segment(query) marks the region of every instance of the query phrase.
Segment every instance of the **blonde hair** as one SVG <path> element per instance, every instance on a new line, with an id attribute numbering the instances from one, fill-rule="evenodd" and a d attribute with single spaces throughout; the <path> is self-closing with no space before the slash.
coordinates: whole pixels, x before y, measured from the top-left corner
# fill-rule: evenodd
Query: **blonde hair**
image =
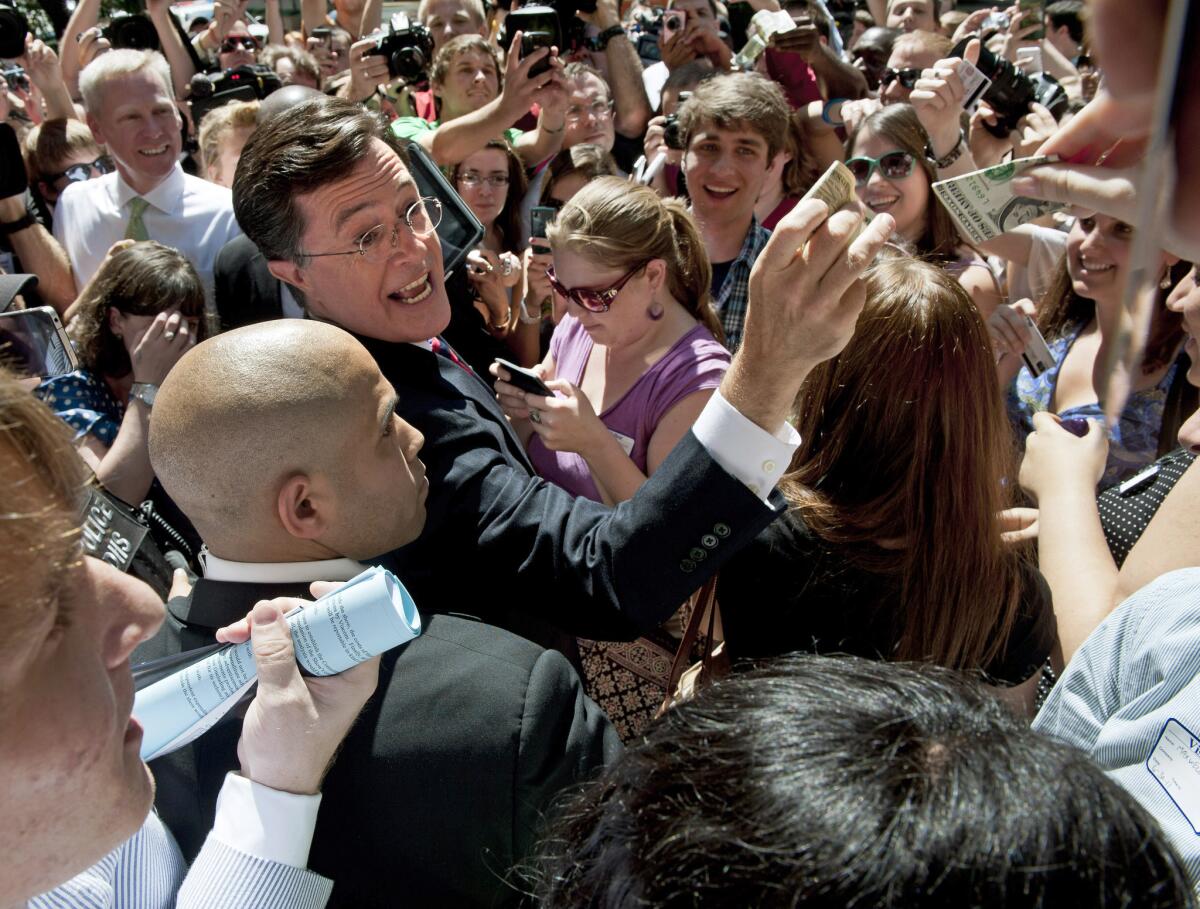
<path id="1" fill-rule="evenodd" d="M 232 101 L 209 111 L 199 125 L 198 142 L 201 154 L 201 166 L 205 171 L 219 161 L 221 141 L 235 129 L 254 129 L 260 102 L 255 101 Z"/>
<path id="2" fill-rule="evenodd" d="M 482 0 L 459 0 L 458 5 L 465 11 L 472 15 L 480 25 L 486 22 L 486 13 Z M 424 25 L 428 25 L 429 7 L 431 0 L 420 0 L 417 9 L 416 20 Z"/>
<path id="3" fill-rule="evenodd" d="M 157 51 L 124 49 L 109 51 L 96 58 L 81 71 L 79 78 L 79 88 L 86 110 L 93 115 L 97 114 L 105 86 L 110 80 L 148 70 L 157 76 L 164 87 L 168 97 L 175 99 L 169 64 L 163 55 Z"/>
<path id="4" fill-rule="evenodd" d="M 653 259 L 661 259 L 666 263 L 667 291 L 694 317 L 705 325 L 720 342 L 725 335 L 710 300 L 711 267 L 698 229 L 681 199 L 661 199 L 656 192 L 647 186 L 633 185 L 619 177 L 606 176 L 594 179 L 576 193 L 547 228 L 547 238 L 555 251 L 563 249 L 578 253 L 599 264 L 614 268 L 630 268 Z"/>

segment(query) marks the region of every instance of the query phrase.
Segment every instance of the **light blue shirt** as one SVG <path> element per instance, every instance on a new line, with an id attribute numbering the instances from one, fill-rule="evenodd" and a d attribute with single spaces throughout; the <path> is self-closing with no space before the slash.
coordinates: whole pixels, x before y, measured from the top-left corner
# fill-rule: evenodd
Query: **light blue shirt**
<path id="1" fill-rule="evenodd" d="M 1125 601 L 1091 634 L 1076 653 L 1033 724 L 1034 729 L 1087 752 L 1110 776 L 1125 787 L 1156 819 L 1183 860 L 1192 882 L 1200 882 L 1200 567 L 1166 573 Z"/>

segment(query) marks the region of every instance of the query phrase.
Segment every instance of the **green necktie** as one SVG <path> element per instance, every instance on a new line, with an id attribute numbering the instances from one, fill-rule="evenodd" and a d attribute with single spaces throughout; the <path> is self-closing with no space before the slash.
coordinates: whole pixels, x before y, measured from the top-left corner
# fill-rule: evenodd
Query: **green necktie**
<path id="1" fill-rule="evenodd" d="M 150 239 L 142 215 L 149 204 L 145 198 L 135 197 L 129 201 L 130 216 L 124 238 L 139 241 L 145 241 Z"/>

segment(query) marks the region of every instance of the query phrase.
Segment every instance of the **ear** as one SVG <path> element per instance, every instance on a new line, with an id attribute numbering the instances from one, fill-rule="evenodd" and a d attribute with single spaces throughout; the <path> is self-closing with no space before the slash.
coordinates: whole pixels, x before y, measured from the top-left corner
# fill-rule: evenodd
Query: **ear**
<path id="1" fill-rule="evenodd" d="M 652 292 L 656 292 L 666 285 L 666 272 L 667 266 L 664 260 L 655 258 L 651 260 L 646 266 L 646 273 Z"/>
<path id="2" fill-rule="evenodd" d="M 106 141 L 99 123 L 92 113 L 86 113 L 86 123 L 94 138 L 97 144 L 102 145 L 106 145 Z"/>
<path id="3" fill-rule="evenodd" d="M 306 289 L 307 283 L 304 278 L 302 267 L 289 260 L 268 260 L 268 270 L 276 278 L 303 291 Z"/>
<path id="4" fill-rule="evenodd" d="M 296 474 L 285 480 L 279 489 L 276 505 L 280 524 L 287 533 L 294 538 L 308 540 L 319 539 L 327 530 L 329 521 L 321 505 L 326 499 L 318 493 L 317 484 L 306 474 Z"/>
<path id="5" fill-rule="evenodd" d="M 107 310 L 107 320 L 109 329 L 114 335 L 120 337 L 123 332 L 125 319 L 123 314 L 114 306 L 110 306 Z"/>

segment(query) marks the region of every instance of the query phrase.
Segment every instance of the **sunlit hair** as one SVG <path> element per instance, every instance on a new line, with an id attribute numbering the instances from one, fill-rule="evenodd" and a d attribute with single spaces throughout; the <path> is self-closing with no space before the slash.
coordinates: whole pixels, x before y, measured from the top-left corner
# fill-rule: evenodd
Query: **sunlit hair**
<path id="1" fill-rule="evenodd" d="M 313 81 L 319 85 L 321 80 L 320 66 L 313 54 L 301 48 L 275 44 L 269 44 L 258 54 L 258 62 L 275 72 L 277 60 L 286 58 L 291 61 L 296 71 L 307 74 Z"/>
<path id="2" fill-rule="evenodd" d="M 925 30 L 918 29 L 911 32 L 904 33 L 895 38 L 892 47 L 892 52 L 909 49 L 918 53 L 925 53 L 933 56 L 935 60 L 948 57 L 954 45 L 951 39 L 942 34 Z"/>
<path id="3" fill-rule="evenodd" d="M 520 213 L 521 202 L 527 190 L 527 182 L 523 164 L 509 143 L 503 139 L 495 139 L 487 142 L 484 148 L 500 150 L 505 156 L 509 180 L 504 205 L 496 219 L 495 226 L 500 236 L 504 251 L 521 252 L 526 247 L 525 239 L 522 235 Z M 453 167 L 451 183 L 458 189 L 458 182 L 466 162 L 459 162 Z"/>
<path id="4" fill-rule="evenodd" d="M 202 119 L 199 127 L 198 142 L 200 147 L 202 167 L 206 169 L 217 165 L 220 158 L 220 145 L 222 140 L 236 129 L 247 129 L 252 130 L 256 127 L 259 103 L 256 99 L 252 101 L 232 101 L 210 110 Z"/>
<path id="5" fill-rule="evenodd" d="M 887 106 L 866 118 L 847 139 L 847 159 L 853 157 L 858 139 L 865 131 L 887 140 L 898 149 L 911 154 L 930 185 L 937 180 L 937 174 L 925 154 L 928 137 L 913 107 L 905 102 Z M 922 232 L 915 244 L 915 253 L 934 262 L 945 263 L 958 259 L 958 249 L 965 244 L 948 212 L 938 201 L 931 189 Z"/>
<path id="6" fill-rule="evenodd" d="M 810 373 L 797 397 L 795 424 L 803 440 L 779 488 L 809 528 L 826 542 L 843 548 L 850 561 L 869 571 L 896 578 L 899 594 L 894 606 L 897 635 L 896 659 L 930 661 L 953 668 L 980 669 L 1001 655 L 1016 617 L 1022 586 L 1021 556 L 1001 542 L 997 513 L 1006 505 L 1001 478 L 1012 475 L 1012 439 L 995 377 L 992 347 L 979 312 L 960 285 L 939 268 L 910 258 L 893 257 L 877 263 L 866 275 L 866 304 L 846 350 Z"/>
<path id="7" fill-rule="evenodd" d="M 125 49 L 116 49 L 107 52 L 97 57 L 82 70 L 79 76 L 79 88 L 86 110 L 94 116 L 98 113 L 103 92 L 107 83 L 111 80 L 146 70 L 151 71 L 160 81 L 167 97 L 174 98 L 174 89 L 172 84 L 169 65 L 163 55 L 157 51 Z"/>
<path id="8" fill-rule="evenodd" d="M 132 368 L 127 351 L 122 341 L 114 335 L 109 325 L 109 309 L 115 309 L 128 315 L 153 316 L 168 309 L 178 308 L 183 316 L 201 319 L 200 341 L 204 336 L 205 299 L 203 286 L 192 264 L 178 250 L 147 240 L 121 250 L 105 260 L 80 297 L 78 315 L 71 321 L 71 334 L 75 341 L 81 366 L 101 375 L 118 378 L 129 374 Z"/>
<path id="9" fill-rule="evenodd" d="M 444 84 L 446 76 L 455 58 L 461 54 L 470 51 L 476 51 L 490 58 L 494 65 L 498 80 L 499 88 L 503 90 L 503 75 L 504 71 L 499 50 L 486 39 L 476 34 L 457 35 L 440 48 L 435 54 L 430 72 L 430 82 L 439 85 Z"/>
<path id="10" fill-rule="evenodd" d="M 20 646 L 24 629 L 40 624 L 48 608 L 52 606 L 66 575 L 66 568 L 78 558 L 78 510 L 85 481 L 84 465 L 74 450 L 67 425 L 16 381 L 11 373 L 0 367 L 0 584 L 7 593 L 0 603 L 0 621 L 4 628 L 0 656 L 12 645 Z"/>
<path id="11" fill-rule="evenodd" d="M 661 259 L 666 263 L 667 290 L 691 315 L 707 327 L 718 340 L 724 342 L 724 332 L 710 300 L 711 268 L 700 234 L 684 203 L 678 199 L 663 199 L 649 187 L 632 184 L 618 177 L 601 177 L 584 186 L 560 211 L 547 230 L 547 237 L 554 251 L 568 250 L 606 267 L 629 269 L 653 259 Z"/>
<path id="12" fill-rule="evenodd" d="M 482 25 L 486 19 L 485 9 L 482 0 L 458 0 L 458 5 L 465 11 L 469 13 L 476 22 Z M 420 0 L 418 5 L 416 19 L 427 27 L 430 16 L 429 8 L 432 0 Z"/>
<path id="13" fill-rule="evenodd" d="M 549 205 L 553 198 L 552 193 L 555 183 L 562 178 L 577 174 L 584 177 L 589 181 L 602 176 L 620 176 L 619 168 L 612 154 L 597 144 L 583 143 L 562 150 L 554 157 L 548 166 L 542 185 L 540 205 Z"/>
<path id="14" fill-rule="evenodd" d="M 718 129 L 751 131 L 759 134 L 767 144 L 768 161 L 786 147 L 791 111 L 780 85 L 757 73 L 733 73 L 720 75 L 702 81 L 677 111 L 680 135 L 685 147 L 691 144 L 691 137 L 709 124 Z"/>

